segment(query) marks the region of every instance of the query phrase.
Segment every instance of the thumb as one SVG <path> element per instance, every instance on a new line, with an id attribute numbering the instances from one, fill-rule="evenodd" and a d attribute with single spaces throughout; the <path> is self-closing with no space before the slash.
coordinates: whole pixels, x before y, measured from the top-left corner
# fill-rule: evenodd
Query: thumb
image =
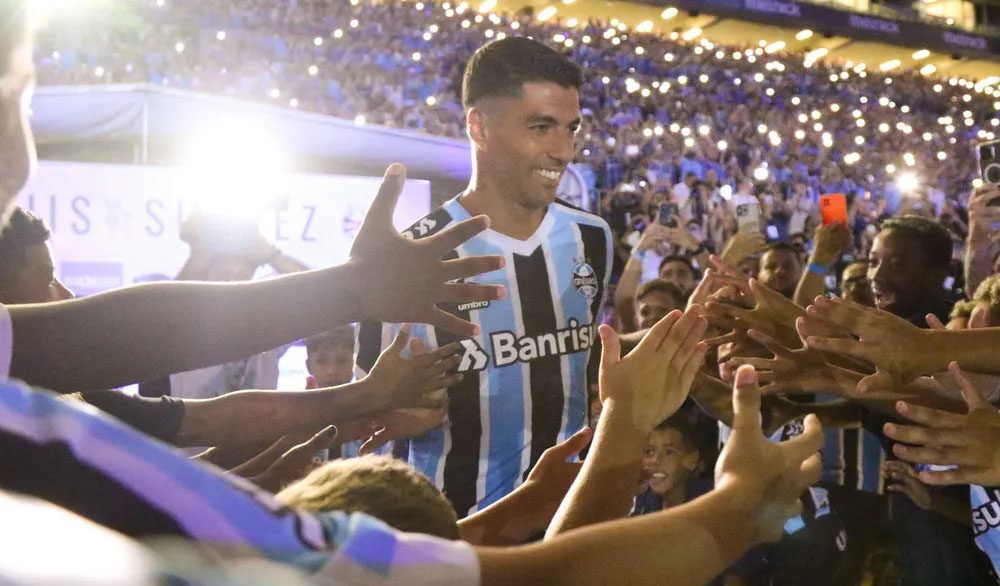
<path id="1" fill-rule="evenodd" d="M 328 448 L 333 442 L 339 434 L 338 428 L 334 425 L 329 425 L 317 433 L 305 443 L 301 444 L 296 449 L 302 448 L 311 451 L 317 451 Z"/>
<path id="2" fill-rule="evenodd" d="M 892 390 L 895 386 L 895 381 L 888 371 L 877 369 L 875 373 L 865 377 L 860 380 L 857 386 L 857 391 L 861 393 L 865 393 L 878 390 Z"/>
<path id="3" fill-rule="evenodd" d="M 564 462 L 584 449 L 590 442 L 593 435 L 593 431 L 589 426 L 585 426 L 563 442 L 551 448 L 558 457 L 560 462 Z"/>
<path id="4" fill-rule="evenodd" d="M 305 390 L 311 390 L 318 389 L 319 387 L 317 380 L 313 375 L 307 376 Z"/>
<path id="5" fill-rule="evenodd" d="M 762 434 L 760 417 L 761 401 L 761 394 L 755 369 L 747 364 L 738 368 L 735 377 L 733 399 L 734 414 L 732 427 L 735 432 Z"/>
<path id="6" fill-rule="evenodd" d="M 371 219 L 387 225 L 391 224 L 393 213 L 406 180 L 406 169 L 401 163 L 394 163 L 387 168 L 381 184 L 365 220 Z"/>
<path id="7" fill-rule="evenodd" d="M 930 313 L 925 316 L 926 322 L 931 329 L 942 330 L 947 328 L 936 315 Z"/>
<path id="8" fill-rule="evenodd" d="M 375 451 L 387 442 L 382 438 L 385 434 L 385 428 L 383 427 L 374 432 L 360 447 L 358 452 L 359 456 L 362 456 L 375 453 Z"/>
<path id="9" fill-rule="evenodd" d="M 410 336 L 410 324 L 403 324 L 387 351 L 391 353 L 391 356 L 399 356 L 406 346 Z"/>
<path id="10" fill-rule="evenodd" d="M 621 347 L 619 338 L 614 329 L 607 325 L 603 324 L 599 328 L 599 332 L 602 344 L 602 350 L 600 362 L 600 369 L 606 369 L 611 368 L 621 360 Z"/>

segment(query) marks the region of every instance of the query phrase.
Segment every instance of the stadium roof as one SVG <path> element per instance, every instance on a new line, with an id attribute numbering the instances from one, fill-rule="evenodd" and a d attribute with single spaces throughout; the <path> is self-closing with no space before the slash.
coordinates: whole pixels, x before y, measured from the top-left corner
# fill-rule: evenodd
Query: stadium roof
<path id="1" fill-rule="evenodd" d="M 681 9 L 666 11 L 672 7 L 659 2 L 655 5 L 627 2 L 611 2 L 604 0 L 573 0 L 569 3 L 551 3 L 546 0 L 497 0 L 496 11 L 515 12 L 531 7 L 537 14 L 547 7 L 557 7 L 556 18 L 565 19 L 575 18 L 581 20 L 596 18 L 605 20 L 618 19 L 632 29 L 649 20 L 653 31 L 667 34 L 700 28 L 701 36 L 715 43 L 757 47 L 762 40 L 768 44 L 780 41 L 785 43 L 784 51 L 810 51 L 822 47 L 830 51 L 824 59 L 849 61 L 866 64 L 869 69 L 877 69 L 880 64 L 898 59 L 901 63 L 900 69 L 918 69 L 932 63 L 936 68 L 935 76 L 970 78 L 978 80 L 1000 75 L 1000 55 L 989 56 L 986 52 L 976 57 L 961 57 L 951 52 L 930 51 L 928 56 L 918 59 L 913 57 L 922 47 L 915 44 L 907 46 L 878 42 L 864 41 L 859 38 L 824 34 L 819 31 L 819 23 L 812 24 L 817 30 L 808 29 L 814 34 L 800 41 L 796 35 L 809 27 L 800 18 L 798 26 L 776 26 L 741 18 L 726 17 L 709 13 L 712 2 L 699 2 L 695 4 L 704 9 L 689 11 Z"/>

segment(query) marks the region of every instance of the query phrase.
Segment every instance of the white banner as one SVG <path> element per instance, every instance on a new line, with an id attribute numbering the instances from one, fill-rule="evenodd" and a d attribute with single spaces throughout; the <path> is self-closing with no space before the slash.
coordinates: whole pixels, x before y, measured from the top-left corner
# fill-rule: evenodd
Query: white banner
<path id="1" fill-rule="evenodd" d="M 19 197 L 20 204 L 42 217 L 51 229 L 57 276 L 78 295 L 85 295 L 125 285 L 174 278 L 188 257 L 189 247 L 179 239 L 179 225 L 190 214 L 189 179 L 179 168 L 41 161 L 39 169 Z M 264 213 L 259 223 L 262 234 L 288 255 L 316 269 L 345 262 L 355 234 L 379 186 L 381 178 L 328 175 L 288 174 L 280 179 L 281 196 L 288 196 L 283 211 Z M 395 224 L 400 231 L 430 212 L 430 184 L 425 180 L 407 180 L 394 216 Z"/>

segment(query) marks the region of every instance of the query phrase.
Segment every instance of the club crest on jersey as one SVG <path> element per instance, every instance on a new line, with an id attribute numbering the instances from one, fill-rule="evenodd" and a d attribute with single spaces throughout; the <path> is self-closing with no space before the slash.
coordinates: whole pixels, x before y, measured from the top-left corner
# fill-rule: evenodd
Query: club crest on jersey
<path id="1" fill-rule="evenodd" d="M 572 282 L 577 291 L 582 295 L 588 299 L 594 298 L 599 292 L 599 280 L 595 271 L 591 265 L 585 262 L 580 262 L 575 265 L 572 270 Z"/>

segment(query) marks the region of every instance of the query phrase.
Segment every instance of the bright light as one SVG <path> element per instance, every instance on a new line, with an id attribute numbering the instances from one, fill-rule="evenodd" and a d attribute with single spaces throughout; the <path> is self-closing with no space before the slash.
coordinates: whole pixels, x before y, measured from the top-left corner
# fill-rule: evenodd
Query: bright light
<path id="1" fill-rule="evenodd" d="M 930 56 L 930 51 L 926 49 L 922 49 L 917 51 L 912 54 L 912 58 L 915 60 L 921 60 L 926 58 Z"/>
<path id="2" fill-rule="evenodd" d="M 794 137 L 798 140 L 802 140 L 804 139 L 806 135 L 805 131 L 801 129 L 797 129 L 794 133 Z"/>
<path id="3" fill-rule="evenodd" d="M 182 42 L 177 42 L 174 47 L 174 50 L 178 53 L 182 53 L 185 49 L 185 44 Z"/>
<path id="4" fill-rule="evenodd" d="M 946 160 L 947 156 L 947 153 L 943 151 L 939 151 L 936 156 L 938 160 L 942 161 Z"/>
<path id="5" fill-rule="evenodd" d="M 646 20 L 637 25 L 635 29 L 638 32 L 645 33 L 650 33 L 653 29 L 653 22 L 649 20 Z"/>
<path id="6" fill-rule="evenodd" d="M 318 47 L 323 45 L 323 41 L 324 42 L 322 37 L 316 36 L 313 40 L 314 45 Z"/>
<path id="7" fill-rule="evenodd" d="M 791 99 L 791 103 L 796 106 L 800 104 L 801 100 L 799 96 L 795 96 Z"/>
<path id="8" fill-rule="evenodd" d="M 557 8 L 554 6 L 548 6 L 538 13 L 537 18 L 541 21 L 545 21 L 553 17 L 557 12 Z"/>
<path id="9" fill-rule="evenodd" d="M 94 70 L 94 72 L 95 76 L 99 77 L 103 77 L 105 73 L 105 69 L 101 66 L 97 66 Z"/>
<path id="10" fill-rule="evenodd" d="M 687 83 L 688 79 L 686 76 L 682 75 L 680 76 L 679 76 L 677 80 L 679 84 L 684 85 Z"/>
<path id="11" fill-rule="evenodd" d="M 675 59 L 675 56 L 671 53 L 666 53 L 664 56 L 664 61 L 671 62 Z"/>
<path id="12" fill-rule="evenodd" d="M 725 151 L 728 147 L 728 143 L 724 140 L 720 140 L 717 144 L 717 148 L 721 151 Z"/>
<path id="13" fill-rule="evenodd" d="M 913 154 L 908 152 L 903 154 L 903 159 L 907 166 L 914 166 L 915 164 L 915 158 Z"/>
<path id="14" fill-rule="evenodd" d="M 486 0 L 481 3 L 478 9 L 479 13 L 488 13 L 494 9 L 497 4 L 497 0 Z"/>
<path id="15" fill-rule="evenodd" d="M 753 174 L 755 179 L 759 181 L 763 181 L 767 180 L 769 176 L 769 170 L 765 167 L 759 167 L 754 170 Z"/>
<path id="16" fill-rule="evenodd" d="M 414 52 L 411 57 L 413 61 L 419 62 L 421 59 L 421 54 L 418 52 Z"/>
<path id="17" fill-rule="evenodd" d="M 806 114 L 802 113 L 798 115 L 798 121 L 803 124 L 808 122 L 809 118 Z"/>
<path id="18" fill-rule="evenodd" d="M 282 193 L 283 173 L 287 168 L 283 150 L 267 127 L 266 120 L 236 118 L 222 119 L 193 138 L 186 146 L 182 159 L 183 193 L 191 206 L 210 214 L 255 218 L 270 200 Z"/>
<path id="19" fill-rule="evenodd" d="M 830 110 L 833 112 L 839 112 L 840 108 L 840 104 L 834 103 L 830 105 Z"/>
<path id="20" fill-rule="evenodd" d="M 308 72 L 310 76 L 315 76 L 317 75 L 319 70 L 317 65 L 313 64 L 315 65 L 310 65 L 308 69 Z"/>
<path id="21" fill-rule="evenodd" d="M 886 172 L 890 174 L 894 174 L 896 172 L 896 168 L 894 164 L 887 164 L 885 170 L 886 168 Z"/>
<path id="22" fill-rule="evenodd" d="M 981 188 L 983 185 L 983 180 L 980 178 L 974 178 L 972 181 L 972 186 L 977 189 Z"/>
<path id="23" fill-rule="evenodd" d="M 927 132 L 923 133 L 922 137 L 925 142 L 928 142 L 932 140 L 933 136 L 930 132 Z"/>
<path id="24" fill-rule="evenodd" d="M 279 98 L 280 96 L 280 91 L 278 88 L 274 88 L 270 90 L 268 94 L 270 98 L 275 99 Z"/>
<path id="25" fill-rule="evenodd" d="M 349 23 L 350 28 L 357 28 L 359 25 L 359 21 L 356 19 L 352 19 Z"/>
<path id="26" fill-rule="evenodd" d="M 865 141 L 864 137 L 859 135 L 855 137 L 855 144 L 859 146 L 864 145 Z"/>
<path id="27" fill-rule="evenodd" d="M 366 123 L 366 119 L 364 115 L 360 114 L 355 117 L 354 122 L 357 125 L 363 125 Z"/>
<path id="28" fill-rule="evenodd" d="M 672 123 L 669 127 L 669 129 L 671 133 L 675 133 L 679 132 L 680 128 L 679 124 L 676 123 Z"/>
<path id="29" fill-rule="evenodd" d="M 907 172 L 908 173 L 901 173 L 897 180 L 897 185 L 902 193 L 908 193 L 916 190 L 919 184 L 919 180 L 915 174 Z"/>
<path id="30" fill-rule="evenodd" d="M 703 83 L 707 83 L 709 80 L 709 76 L 706 74 L 702 74 L 699 78 L 699 82 Z"/>
<path id="31" fill-rule="evenodd" d="M 796 40 L 803 41 L 809 39 L 814 35 L 813 31 L 808 29 L 804 29 L 796 34 Z"/>
<path id="32" fill-rule="evenodd" d="M 635 53 L 638 55 L 642 55 L 645 53 L 645 49 L 644 48 L 640 46 L 635 48 Z"/>
<path id="33" fill-rule="evenodd" d="M 822 58 L 828 54 L 829 50 L 821 47 L 810 52 L 806 54 L 804 60 L 807 65 L 810 65 L 816 61 Z"/>
<path id="34" fill-rule="evenodd" d="M 429 106 L 435 106 L 437 102 L 437 100 L 435 96 L 428 96 L 425 101 L 425 103 Z"/>
<path id="35" fill-rule="evenodd" d="M 772 131 L 768 134 L 771 145 L 776 147 L 781 145 L 782 141 L 779 135 L 776 132 Z"/>
<path id="36" fill-rule="evenodd" d="M 694 138 L 689 137 L 684 139 L 684 145 L 689 148 L 694 146 L 695 142 Z"/>
<path id="37" fill-rule="evenodd" d="M 695 27 L 684 32 L 681 36 L 685 41 L 690 41 L 695 39 L 702 35 L 702 28 Z"/>
<path id="38" fill-rule="evenodd" d="M 890 129 L 890 128 L 889 124 L 885 123 L 881 123 L 878 127 L 879 131 L 883 133 L 887 133 Z"/>
<path id="39" fill-rule="evenodd" d="M 774 53 L 780 51 L 785 48 L 786 44 L 784 41 L 778 41 L 768 45 L 765 49 L 765 52 L 769 54 Z"/>
<path id="40" fill-rule="evenodd" d="M 674 7 L 669 7 L 662 11 L 660 15 L 662 19 L 667 20 L 674 18 L 678 13 L 678 9 Z"/>
<path id="41" fill-rule="evenodd" d="M 844 162 L 848 165 L 852 165 L 860 160 L 860 154 L 856 153 L 849 153 L 843 157 Z"/>
<path id="42" fill-rule="evenodd" d="M 765 134 L 768 132 L 768 128 L 765 124 L 762 124 L 758 125 L 757 129 L 760 134 Z"/>
<path id="43" fill-rule="evenodd" d="M 222 30 L 219 30 L 216 35 L 216 39 L 219 41 L 224 41 L 226 38 L 226 32 Z"/>
<path id="44" fill-rule="evenodd" d="M 727 184 L 720 187 L 719 191 L 719 195 L 724 199 L 728 201 L 732 198 L 733 192 L 732 187 Z"/>
<path id="45" fill-rule="evenodd" d="M 289 106 L 292 108 L 298 108 L 299 103 L 297 99 L 292 97 L 289 101 Z"/>
<path id="46" fill-rule="evenodd" d="M 894 60 L 887 61 L 883 63 L 879 66 L 880 70 L 884 72 L 889 71 L 898 67 L 901 65 L 901 61 L 898 59 L 892 59 Z"/>
<path id="47" fill-rule="evenodd" d="M 707 135 L 711 133 L 711 128 L 707 125 L 702 125 L 697 128 L 700 135 Z"/>

